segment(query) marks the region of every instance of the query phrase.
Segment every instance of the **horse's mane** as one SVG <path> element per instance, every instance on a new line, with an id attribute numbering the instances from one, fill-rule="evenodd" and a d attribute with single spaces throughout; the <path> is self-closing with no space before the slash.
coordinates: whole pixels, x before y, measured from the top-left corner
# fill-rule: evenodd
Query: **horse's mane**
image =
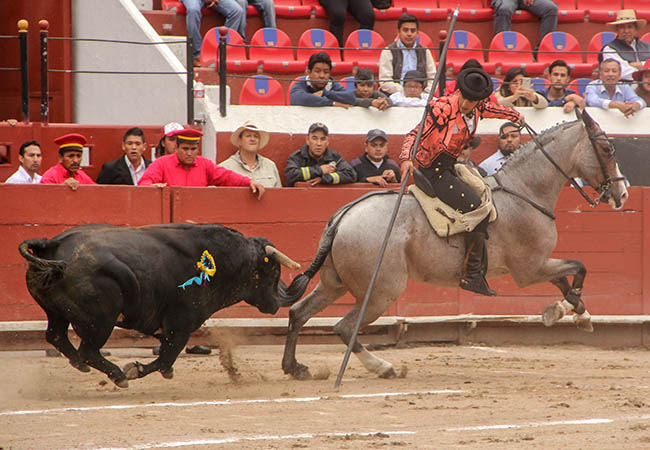
<path id="1" fill-rule="evenodd" d="M 517 149 L 509 156 L 501 167 L 496 171 L 499 172 L 506 170 L 510 167 L 517 165 L 522 161 L 527 161 L 531 153 L 539 151 L 534 141 L 532 139 Z M 537 136 L 537 140 L 544 146 L 545 146 L 555 139 L 556 136 L 571 127 L 582 122 L 575 120 L 577 121 L 563 122 L 541 132 Z"/>

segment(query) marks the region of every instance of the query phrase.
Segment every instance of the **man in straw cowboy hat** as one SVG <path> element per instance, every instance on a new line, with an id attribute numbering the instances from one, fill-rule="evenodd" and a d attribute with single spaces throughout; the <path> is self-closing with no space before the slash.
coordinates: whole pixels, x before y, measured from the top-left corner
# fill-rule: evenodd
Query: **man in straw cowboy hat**
<path id="1" fill-rule="evenodd" d="M 647 24 L 646 20 L 637 18 L 634 9 L 625 9 L 618 11 L 616 20 L 612 22 L 607 23 L 607 26 L 616 29 L 616 38 L 601 49 L 601 53 L 599 56 L 599 63 L 606 59 L 614 59 L 619 61 L 621 68 L 621 79 L 624 81 L 632 81 L 632 74 L 637 70 L 642 68 L 644 62 L 650 58 L 650 44 L 638 39 L 639 30 Z"/>
<path id="2" fill-rule="evenodd" d="M 414 143 L 419 128 L 418 124 L 405 138 L 400 156 L 400 166 L 402 177 L 406 177 L 412 172 L 415 178 L 416 185 L 429 195 L 435 195 L 442 201 L 463 213 L 477 209 L 481 202 L 480 197 L 466 184 L 458 178 L 454 166 L 464 147 L 470 143 L 475 134 L 479 118 L 499 118 L 518 123 L 524 123 L 524 117 L 514 109 L 487 101 L 493 90 L 493 84 L 490 76 L 480 68 L 469 68 L 460 72 L 457 79 L 457 90 L 448 96 L 432 100 L 428 106 L 421 140 L 418 147 L 414 149 Z M 487 217 L 465 236 L 466 246 L 465 265 L 460 283 L 460 288 L 486 295 L 493 296 L 497 293 L 490 289 L 486 280 L 484 270 L 487 266 L 487 256 L 484 252 L 488 221 Z M 414 170 L 412 154 L 419 169 Z"/>
<path id="3" fill-rule="evenodd" d="M 278 170 L 275 163 L 270 159 L 259 154 L 259 151 L 265 147 L 269 141 L 269 133 L 259 128 L 251 121 L 247 121 L 232 133 L 230 139 L 231 143 L 237 148 L 237 151 L 219 165 L 241 175 L 245 175 L 261 184 L 266 188 L 271 188 L 282 187 Z"/>

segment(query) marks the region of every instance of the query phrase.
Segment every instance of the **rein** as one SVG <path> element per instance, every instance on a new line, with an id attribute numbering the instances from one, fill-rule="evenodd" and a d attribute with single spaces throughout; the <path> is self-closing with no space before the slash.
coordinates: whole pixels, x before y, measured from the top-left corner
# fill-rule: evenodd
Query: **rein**
<path id="1" fill-rule="evenodd" d="M 553 220 L 557 217 L 550 211 L 542 206 L 538 204 L 526 197 L 502 185 L 501 181 L 496 174 L 492 176 L 497 184 L 497 187 L 492 188 L 492 192 L 501 191 L 508 193 L 526 202 Z"/>

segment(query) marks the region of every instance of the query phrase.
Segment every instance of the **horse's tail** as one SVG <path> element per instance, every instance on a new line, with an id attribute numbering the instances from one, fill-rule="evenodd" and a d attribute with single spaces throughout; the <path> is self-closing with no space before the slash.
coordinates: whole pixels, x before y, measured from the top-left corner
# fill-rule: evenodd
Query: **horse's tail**
<path id="1" fill-rule="evenodd" d="M 47 251 L 54 251 L 60 244 L 60 242 L 46 239 L 30 239 L 22 242 L 18 247 L 20 254 L 29 262 L 30 270 L 30 278 L 39 285 L 40 288 L 44 288 L 50 285 L 54 281 L 61 278 L 66 267 L 66 262 L 61 260 L 50 260 L 39 257 L 37 253 Z"/>
<path id="2" fill-rule="evenodd" d="M 372 196 L 398 193 L 387 189 L 386 191 L 377 191 L 366 194 L 340 208 L 330 219 L 321 239 L 317 253 L 309 268 L 296 277 L 288 287 L 283 285 L 281 286 L 282 296 L 282 302 L 281 306 L 290 306 L 300 299 L 305 291 L 309 282 L 321 268 L 332 247 L 334 239 L 337 233 L 339 224 L 347 212 L 355 205 Z"/>

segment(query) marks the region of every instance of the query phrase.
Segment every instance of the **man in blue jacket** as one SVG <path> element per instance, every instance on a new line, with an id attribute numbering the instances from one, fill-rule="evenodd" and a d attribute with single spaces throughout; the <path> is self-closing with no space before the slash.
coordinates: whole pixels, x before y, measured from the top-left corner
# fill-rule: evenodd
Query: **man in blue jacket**
<path id="1" fill-rule="evenodd" d="M 333 80 L 331 76 L 332 63 L 329 55 L 323 52 L 312 54 L 308 62 L 307 73 L 307 77 L 296 82 L 291 89 L 290 96 L 290 104 L 302 106 L 338 106 L 348 108 L 355 103 L 355 96 L 354 91 L 349 91 L 339 83 Z"/>

